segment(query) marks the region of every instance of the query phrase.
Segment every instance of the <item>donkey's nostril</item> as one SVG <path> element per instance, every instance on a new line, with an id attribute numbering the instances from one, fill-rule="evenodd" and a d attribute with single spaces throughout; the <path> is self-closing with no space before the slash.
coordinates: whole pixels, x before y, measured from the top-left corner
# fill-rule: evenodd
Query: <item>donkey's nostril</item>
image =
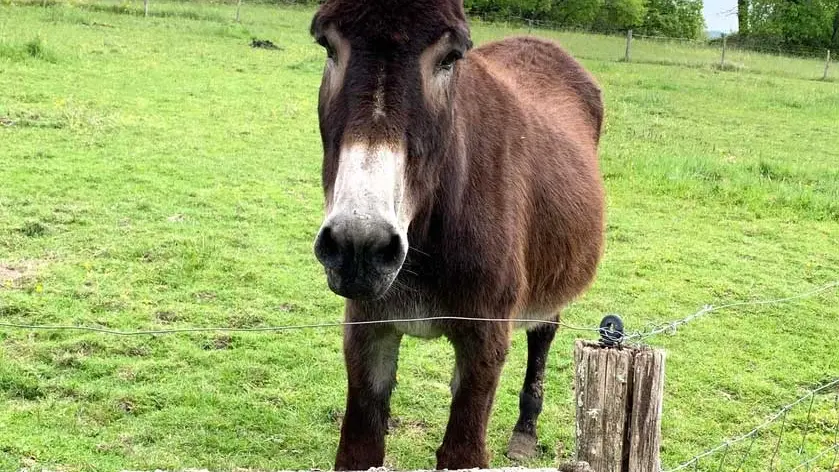
<path id="1" fill-rule="evenodd" d="M 333 230 L 331 226 L 325 226 L 320 233 L 315 244 L 315 254 L 319 261 L 327 268 L 332 269 L 336 269 L 341 266 L 343 258 L 341 246 L 335 238 Z"/>
<path id="2" fill-rule="evenodd" d="M 406 253 L 406 249 L 402 239 L 399 234 L 394 231 L 382 240 L 382 244 L 373 249 L 373 257 L 380 269 L 386 272 L 391 272 L 399 269 L 403 263 Z"/>
<path id="3" fill-rule="evenodd" d="M 333 276 L 340 276 L 343 283 L 371 284 L 378 280 L 392 280 L 392 276 L 397 273 L 405 259 L 407 251 L 407 243 L 405 235 L 400 233 L 395 226 L 386 221 L 354 218 L 354 215 L 339 214 L 329 219 L 322 227 L 316 239 L 314 250 L 316 257 L 329 272 L 334 272 Z"/>

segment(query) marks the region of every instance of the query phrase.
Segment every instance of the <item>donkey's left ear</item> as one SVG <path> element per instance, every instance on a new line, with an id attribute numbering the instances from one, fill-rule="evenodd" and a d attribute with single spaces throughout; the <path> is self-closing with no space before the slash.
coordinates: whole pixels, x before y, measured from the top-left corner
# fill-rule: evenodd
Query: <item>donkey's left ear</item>
<path id="1" fill-rule="evenodd" d="M 473 43 L 471 39 L 470 31 L 467 25 L 464 23 L 458 25 L 452 29 L 456 40 L 465 50 L 469 50 L 473 47 Z"/>

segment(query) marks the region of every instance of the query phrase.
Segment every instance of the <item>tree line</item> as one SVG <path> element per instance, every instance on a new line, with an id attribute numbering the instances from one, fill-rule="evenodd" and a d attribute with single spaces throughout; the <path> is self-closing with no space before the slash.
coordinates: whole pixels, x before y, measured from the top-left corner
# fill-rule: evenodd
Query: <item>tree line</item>
<path id="1" fill-rule="evenodd" d="M 637 34 L 699 39 L 704 39 L 706 33 L 702 12 L 702 0 L 465 0 L 465 5 L 471 13 L 501 19 L 517 17 L 529 20 L 548 21 L 562 27 L 577 28 L 610 33 L 633 29 Z M 780 52 L 823 53 L 824 49 L 831 49 L 839 54 L 839 0 L 737 0 L 737 6 L 728 13 L 737 15 L 739 32 L 727 39 L 742 46 L 758 49 L 772 48 Z"/>
<path id="2" fill-rule="evenodd" d="M 514 18 L 524 22 L 530 20 L 551 23 L 557 27 L 578 28 L 596 32 L 615 33 L 632 29 L 635 34 L 679 38 L 706 39 L 705 23 L 702 14 L 703 0 L 463 0 L 468 13 L 489 19 L 505 21 Z M 796 52 L 822 54 L 825 49 L 831 49 L 839 57 L 839 0 L 737 0 L 737 5 L 729 13 L 737 16 L 739 31 L 726 39 L 730 42 L 757 49 L 771 48 L 780 52 Z M 257 2 L 317 3 L 324 0 L 249 0 Z"/>
<path id="3" fill-rule="evenodd" d="M 478 15 L 488 20 L 503 21 L 514 19 L 524 22 L 531 20 L 551 23 L 556 26 L 568 28 L 579 28 L 597 32 L 616 33 L 631 29 L 639 34 L 654 36 L 663 36 L 685 38 L 704 38 L 704 21 L 702 15 L 702 0 L 463 0 L 465 8 L 470 15 Z M 317 4 L 324 0 L 246 0 L 255 3 L 290 3 Z"/>
<path id="4" fill-rule="evenodd" d="M 465 0 L 464 5 L 470 13 L 502 20 L 511 17 L 522 18 L 526 20 L 547 21 L 563 27 L 576 28 L 611 33 L 633 29 L 637 34 L 686 38 L 700 38 L 704 36 L 704 21 L 702 15 L 702 0 Z"/>
<path id="5" fill-rule="evenodd" d="M 827 48 L 839 53 L 839 0 L 738 0 L 737 10 L 738 22 L 738 33 L 733 39 L 748 47 L 785 49 L 822 51 Z"/>

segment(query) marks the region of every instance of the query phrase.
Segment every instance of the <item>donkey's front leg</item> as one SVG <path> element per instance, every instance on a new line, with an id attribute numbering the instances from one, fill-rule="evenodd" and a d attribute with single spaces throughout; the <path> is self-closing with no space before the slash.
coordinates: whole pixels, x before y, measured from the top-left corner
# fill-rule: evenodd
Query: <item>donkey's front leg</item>
<path id="1" fill-rule="evenodd" d="M 489 417 L 496 389 L 509 344 L 509 327 L 503 323 L 483 323 L 449 336 L 455 348 L 456 364 L 456 379 L 452 387 L 453 394 L 450 415 L 445 435 L 442 444 L 437 452 L 437 470 L 450 469 L 487 468 L 489 458 L 486 450 L 485 439 Z"/>
<path id="2" fill-rule="evenodd" d="M 385 450 L 385 437 L 387 426 L 391 393 L 394 386 L 398 352 L 401 335 L 389 328 L 366 325 L 346 326 L 344 337 L 344 350 L 348 380 L 348 391 L 345 416 L 343 421 L 340 440 L 335 465 L 335 470 L 365 470 L 383 465 Z"/>

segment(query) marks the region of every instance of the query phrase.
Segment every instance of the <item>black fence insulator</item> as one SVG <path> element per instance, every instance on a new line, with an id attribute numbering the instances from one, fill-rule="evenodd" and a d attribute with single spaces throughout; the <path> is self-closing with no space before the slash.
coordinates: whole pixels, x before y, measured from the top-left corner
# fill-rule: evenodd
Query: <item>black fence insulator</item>
<path id="1" fill-rule="evenodd" d="M 620 347 L 624 339 L 624 325 L 622 319 L 616 315 L 606 315 L 600 323 L 599 330 L 600 338 L 599 342 L 601 346 L 609 348 L 616 347 Z"/>

